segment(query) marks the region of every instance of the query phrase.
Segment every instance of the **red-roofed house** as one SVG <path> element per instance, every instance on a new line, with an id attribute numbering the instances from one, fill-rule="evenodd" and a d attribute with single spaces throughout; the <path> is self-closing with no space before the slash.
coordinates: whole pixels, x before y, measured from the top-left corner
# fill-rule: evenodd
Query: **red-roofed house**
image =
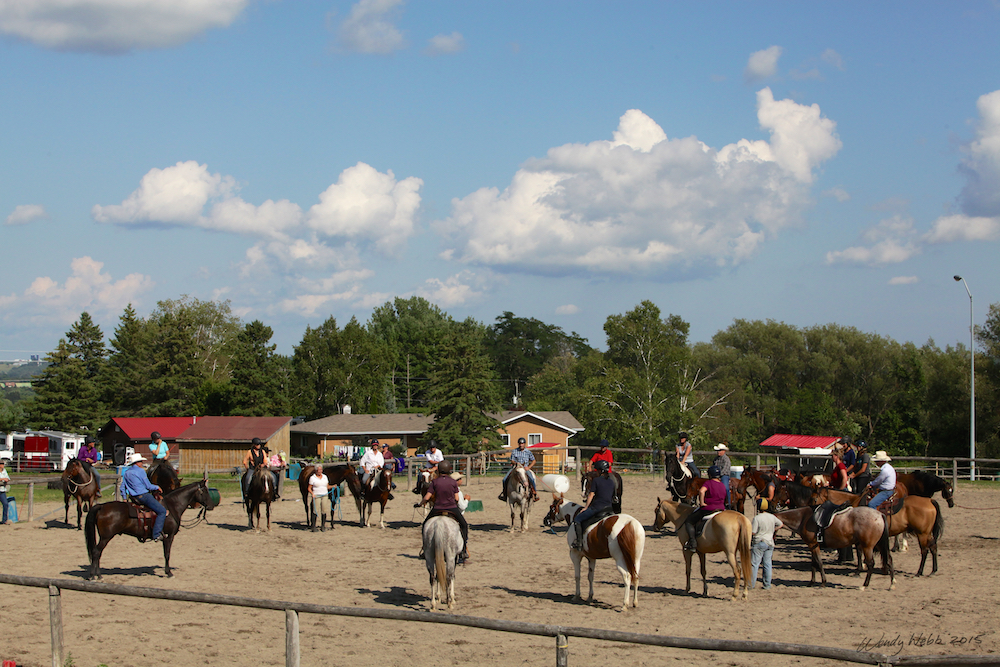
<path id="1" fill-rule="evenodd" d="M 260 438 L 273 453 L 288 452 L 291 417 L 286 416 L 276 417 L 206 416 L 200 418 L 176 439 L 182 454 L 184 470 L 202 471 L 206 466 L 210 469 L 230 468 L 241 464 L 246 453 L 250 449 L 253 438 Z"/>
<path id="2" fill-rule="evenodd" d="M 149 451 L 148 446 L 151 442 L 150 434 L 155 431 L 160 433 L 162 438 L 169 446 L 171 459 L 176 459 L 179 453 L 176 441 L 177 437 L 197 421 L 198 417 L 172 417 L 134 418 L 121 417 L 113 418 L 98 431 L 98 439 L 105 461 L 111 462 L 115 465 L 124 465 L 126 448 L 131 447 L 136 451 L 148 457 Z"/>

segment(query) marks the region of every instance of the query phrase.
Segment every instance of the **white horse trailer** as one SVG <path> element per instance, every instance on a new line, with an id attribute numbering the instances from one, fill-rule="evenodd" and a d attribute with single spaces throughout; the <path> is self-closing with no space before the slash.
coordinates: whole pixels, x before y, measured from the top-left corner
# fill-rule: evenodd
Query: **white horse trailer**
<path id="1" fill-rule="evenodd" d="M 63 432 L 55 431 L 42 431 L 38 433 L 48 437 L 49 441 L 49 460 L 55 470 L 64 470 L 69 461 L 76 458 L 80 448 L 85 443 L 85 436 Z"/>

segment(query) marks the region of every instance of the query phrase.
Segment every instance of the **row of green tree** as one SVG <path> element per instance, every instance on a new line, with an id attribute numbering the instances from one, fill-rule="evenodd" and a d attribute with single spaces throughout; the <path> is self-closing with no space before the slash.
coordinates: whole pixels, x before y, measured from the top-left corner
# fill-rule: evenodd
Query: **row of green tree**
<path id="1" fill-rule="evenodd" d="M 315 329 L 308 326 L 291 356 L 277 355 L 271 328 L 258 321 L 243 324 L 227 303 L 185 298 L 163 302 L 145 319 L 128 306 L 109 341 L 87 312 L 82 314 L 47 358 L 32 398 L 0 412 L 0 428 L 94 429 L 113 416 L 248 415 L 300 415 L 311 420 L 344 411 L 348 404 L 357 413 L 430 411 L 438 417 L 430 432 L 448 451 L 470 451 L 497 440 L 494 413 L 505 408 L 570 411 L 587 427 L 576 439 L 581 445 L 607 437 L 617 446 L 662 448 L 673 443 L 679 430 L 690 432 L 698 449 L 723 440 L 744 451 L 774 433 L 848 435 L 900 454 L 961 456 L 968 451 L 970 350 L 961 346 L 940 348 L 931 341 L 920 347 L 834 324 L 801 328 L 778 322 L 737 320 L 706 343 L 690 344 L 688 323 L 645 300 L 627 313 L 609 316 L 604 326 L 606 351 L 598 351 L 581 337 L 535 319 L 505 312 L 489 326 L 471 319 L 459 321 L 421 297 L 398 298 L 378 308 L 364 325 L 353 318 L 341 327 L 332 317 Z M 1000 304 L 992 305 L 985 325 L 977 330 L 977 438 L 981 457 L 1000 454 Z"/>

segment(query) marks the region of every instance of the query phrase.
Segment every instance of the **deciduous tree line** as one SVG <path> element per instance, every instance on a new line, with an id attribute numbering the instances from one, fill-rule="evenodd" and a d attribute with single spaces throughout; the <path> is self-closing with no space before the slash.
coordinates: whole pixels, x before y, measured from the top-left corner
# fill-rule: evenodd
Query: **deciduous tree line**
<path id="1" fill-rule="evenodd" d="M 736 320 L 706 343 L 690 344 L 688 323 L 647 301 L 604 322 L 606 351 L 599 351 L 578 335 L 540 321 L 505 312 L 489 325 L 470 319 L 458 321 L 420 296 L 386 302 L 363 324 L 353 318 L 341 327 L 332 316 L 317 328 L 308 327 L 290 357 L 276 354 L 271 328 L 256 320 L 244 324 L 227 303 L 185 298 L 163 302 L 145 319 L 128 306 L 109 341 L 85 311 L 46 359 L 50 363 L 35 381 L 35 396 L 19 405 L 24 409 L 0 411 L 9 428 L 95 429 L 112 416 L 253 415 L 300 415 L 311 420 L 340 412 L 349 404 L 355 413 L 430 412 L 438 416 L 429 433 L 449 451 L 470 451 L 497 444 L 495 413 L 502 409 L 569 410 L 587 427 L 574 441 L 584 445 L 605 437 L 618 447 L 662 448 L 673 444 L 677 431 L 688 431 L 699 450 L 724 440 L 735 450 L 746 450 L 774 433 L 849 435 L 898 454 L 964 456 L 969 442 L 969 350 L 959 345 L 942 349 L 931 340 L 920 347 L 834 324 L 801 328 L 779 322 Z M 980 457 L 1000 454 L 1000 304 L 992 305 L 986 323 L 977 330 L 977 437 Z"/>

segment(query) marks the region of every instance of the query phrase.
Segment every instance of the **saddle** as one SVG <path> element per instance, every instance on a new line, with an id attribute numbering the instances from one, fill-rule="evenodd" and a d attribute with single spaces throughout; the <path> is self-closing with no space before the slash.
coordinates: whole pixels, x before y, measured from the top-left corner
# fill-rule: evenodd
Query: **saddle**
<path id="1" fill-rule="evenodd" d="M 818 528 L 816 534 L 817 543 L 823 544 L 823 533 L 832 523 L 835 517 L 850 511 L 853 508 L 849 502 L 838 504 L 828 500 L 816 508 L 813 516 Z"/>
<path id="2" fill-rule="evenodd" d="M 600 510 L 586 521 L 581 523 L 581 532 L 585 533 L 588 528 L 598 522 L 614 514 L 613 507 L 607 507 L 607 508 Z"/>
<path id="3" fill-rule="evenodd" d="M 892 496 L 876 508 L 880 513 L 887 516 L 896 514 L 903 508 L 905 497 L 900 497 L 895 491 Z"/>
<path id="4" fill-rule="evenodd" d="M 693 527 L 695 532 L 694 539 L 699 538 L 708 522 L 711 519 L 723 510 L 718 510 L 720 511 L 713 512 L 707 515 L 697 522 L 697 525 Z"/>
<path id="5" fill-rule="evenodd" d="M 145 506 L 130 500 L 126 504 L 129 518 L 136 519 L 139 528 L 138 532 L 143 536 L 137 538 L 142 542 L 152 538 L 152 529 L 156 517 L 156 513 Z"/>

